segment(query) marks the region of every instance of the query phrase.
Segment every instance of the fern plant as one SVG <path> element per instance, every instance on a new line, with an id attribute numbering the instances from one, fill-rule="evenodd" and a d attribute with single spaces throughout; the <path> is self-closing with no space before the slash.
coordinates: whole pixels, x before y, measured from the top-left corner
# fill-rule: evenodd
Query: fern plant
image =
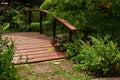
<path id="1" fill-rule="evenodd" d="M 100 38 L 96 39 L 98 38 L 90 37 L 92 39 L 89 41 L 85 42 L 81 40 L 79 40 L 79 42 L 71 44 L 68 44 L 67 55 L 67 57 L 73 61 L 77 64 L 77 68 L 79 68 L 81 70 L 85 70 L 93 72 L 96 74 L 104 74 L 102 75 L 111 74 L 120 74 L 120 54 L 119 50 L 117 46 L 114 42 L 109 40 L 108 37 Z"/>

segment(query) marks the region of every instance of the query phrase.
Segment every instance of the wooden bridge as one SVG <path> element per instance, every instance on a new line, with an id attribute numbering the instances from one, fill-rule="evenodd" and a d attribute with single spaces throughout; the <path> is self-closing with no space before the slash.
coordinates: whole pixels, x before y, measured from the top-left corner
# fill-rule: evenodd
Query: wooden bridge
<path id="1" fill-rule="evenodd" d="M 40 32 L 22 32 L 8 33 L 4 35 L 10 37 L 14 40 L 15 40 L 15 52 L 13 60 L 14 63 L 16 64 L 31 63 L 36 62 L 49 60 L 56 59 L 65 58 L 65 52 L 61 51 L 56 51 L 54 47 L 53 47 L 51 43 L 51 39 L 55 39 L 56 37 L 56 22 L 58 21 L 67 27 L 69 31 L 69 41 L 73 40 L 72 39 L 72 32 L 77 30 L 77 29 L 65 20 L 61 18 L 55 17 L 54 16 L 53 27 L 53 34 L 52 38 L 44 35 L 41 33 L 43 33 L 42 30 L 42 22 L 43 14 L 45 14 L 49 11 L 43 10 L 37 10 L 33 9 L 29 9 L 25 11 L 28 12 L 29 12 L 29 25 L 31 22 L 31 14 L 33 11 L 40 12 Z"/>
<path id="2" fill-rule="evenodd" d="M 51 44 L 51 38 L 47 36 L 43 35 L 40 35 L 39 32 L 17 32 L 13 33 L 8 33 L 4 35 L 11 38 L 14 40 L 15 40 L 15 52 L 13 60 L 13 62 L 17 64 L 30 63 L 36 62 L 49 60 L 56 59 L 65 58 L 65 52 L 57 51 L 55 49 Z"/>

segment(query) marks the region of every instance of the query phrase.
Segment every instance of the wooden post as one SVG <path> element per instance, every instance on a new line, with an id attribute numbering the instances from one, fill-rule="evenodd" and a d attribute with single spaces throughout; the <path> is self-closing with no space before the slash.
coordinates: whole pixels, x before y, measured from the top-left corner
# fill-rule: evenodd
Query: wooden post
<path id="1" fill-rule="evenodd" d="M 32 11 L 29 11 L 29 25 L 30 25 L 32 21 L 32 17 L 31 19 L 32 15 Z M 32 7 L 31 3 L 28 4 L 29 8 L 33 8 Z M 29 31 L 31 31 L 31 28 L 29 28 Z"/>
<path id="2" fill-rule="evenodd" d="M 72 32 L 73 31 L 69 30 L 69 42 L 72 42 Z"/>
<path id="3" fill-rule="evenodd" d="M 56 19 L 54 17 L 53 26 L 53 39 L 57 38 L 56 37 Z"/>
<path id="4" fill-rule="evenodd" d="M 32 13 L 33 12 L 29 11 L 29 22 L 28 22 L 30 26 L 31 22 L 31 19 Z M 29 28 L 29 31 L 31 31 L 31 28 Z"/>
<path id="5" fill-rule="evenodd" d="M 13 0 L 12 4 L 13 2 L 13 8 L 15 8 L 15 1 Z"/>
<path id="6" fill-rule="evenodd" d="M 41 11 L 40 14 L 40 33 L 41 35 L 43 31 L 42 24 L 43 13 Z"/>
<path id="7" fill-rule="evenodd" d="M 33 12 L 29 11 L 29 21 L 28 22 L 30 26 L 31 23 L 31 19 L 32 13 Z"/>

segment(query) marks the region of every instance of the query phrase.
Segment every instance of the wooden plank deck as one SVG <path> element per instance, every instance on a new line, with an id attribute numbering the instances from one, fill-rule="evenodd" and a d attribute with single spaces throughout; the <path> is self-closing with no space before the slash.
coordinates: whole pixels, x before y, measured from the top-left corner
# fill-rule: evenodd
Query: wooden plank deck
<path id="1" fill-rule="evenodd" d="M 13 58 L 13 62 L 16 64 L 19 64 L 30 63 L 43 61 L 55 59 L 65 58 L 65 53 L 63 52 L 57 52 L 51 44 L 51 42 L 50 44 L 51 41 L 50 37 L 43 35 L 42 35 L 37 32 L 17 32 L 13 33 L 8 33 L 4 35 L 12 38 L 12 40 L 15 40 L 15 53 Z"/>

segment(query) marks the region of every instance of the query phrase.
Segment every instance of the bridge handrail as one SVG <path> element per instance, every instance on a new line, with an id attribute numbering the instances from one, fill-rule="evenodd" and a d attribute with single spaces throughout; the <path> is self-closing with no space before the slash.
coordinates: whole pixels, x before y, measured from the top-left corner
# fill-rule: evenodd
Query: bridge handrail
<path id="1" fill-rule="evenodd" d="M 77 30 L 78 29 L 67 21 L 65 19 L 54 16 L 53 29 L 53 38 L 56 38 L 56 21 L 58 21 L 64 25 L 69 29 L 69 41 L 72 41 L 72 32 Z M 49 12 L 46 10 L 32 9 L 28 8 L 30 9 L 26 9 L 25 12 L 29 12 L 29 25 L 31 22 L 31 12 L 40 12 L 40 32 L 42 35 L 42 23 L 43 13 L 45 13 L 45 14 Z"/>

